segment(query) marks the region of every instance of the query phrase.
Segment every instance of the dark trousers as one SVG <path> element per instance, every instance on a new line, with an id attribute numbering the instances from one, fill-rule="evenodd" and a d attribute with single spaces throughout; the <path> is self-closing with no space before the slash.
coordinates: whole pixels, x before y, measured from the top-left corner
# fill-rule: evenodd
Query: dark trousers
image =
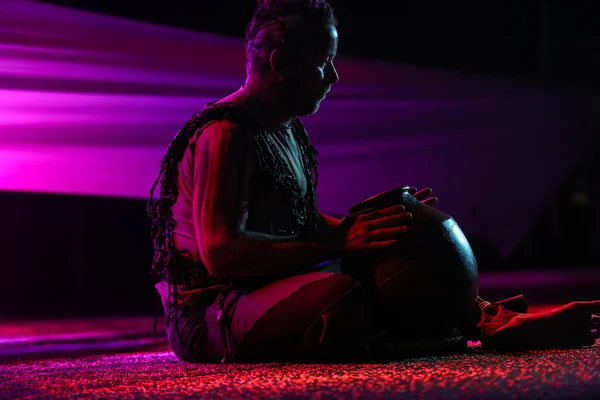
<path id="1" fill-rule="evenodd" d="M 395 273 L 376 287 L 340 272 L 339 262 L 332 262 L 317 271 L 290 277 L 260 287 L 246 288 L 233 288 L 222 293 L 207 308 L 194 306 L 167 307 L 167 335 L 171 348 L 177 357 L 187 362 L 258 362 L 281 361 L 350 361 L 364 356 L 377 339 L 377 334 L 383 329 L 390 329 L 409 338 L 411 333 L 421 335 L 436 328 L 427 321 L 435 321 L 430 311 L 419 310 L 414 299 L 403 298 L 402 293 L 396 293 L 393 286 L 396 281 L 405 287 L 402 274 Z M 392 292 L 395 304 L 382 305 L 379 298 L 389 299 Z M 378 297 L 378 290 L 385 295 Z"/>

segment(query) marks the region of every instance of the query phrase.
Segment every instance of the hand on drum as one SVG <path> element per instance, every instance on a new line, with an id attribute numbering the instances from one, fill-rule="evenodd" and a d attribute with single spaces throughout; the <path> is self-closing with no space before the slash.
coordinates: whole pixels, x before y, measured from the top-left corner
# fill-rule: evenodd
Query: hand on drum
<path id="1" fill-rule="evenodd" d="M 438 201 L 437 197 L 429 197 L 432 193 L 432 189 L 430 188 L 426 188 L 419 191 L 414 187 L 409 188 L 409 194 L 426 205 L 431 206 L 435 205 Z"/>
<path id="2" fill-rule="evenodd" d="M 407 222 L 411 221 L 412 217 L 411 213 L 405 212 L 404 206 L 400 205 L 390 207 L 379 210 L 368 209 L 358 214 L 348 216 L 341 225 L 345 238 L 342 251 L 346 255 L 352 255 L 377 250 L 387 249 L 397 245 L 397 238 L 402 235 L 410 231 L 412 227 L 406 226 Z"/>

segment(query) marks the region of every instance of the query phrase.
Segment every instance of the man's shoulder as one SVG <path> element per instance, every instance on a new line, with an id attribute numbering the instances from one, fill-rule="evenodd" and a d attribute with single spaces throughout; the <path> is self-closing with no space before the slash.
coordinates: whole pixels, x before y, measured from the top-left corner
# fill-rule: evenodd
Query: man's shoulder
<path id="1" fill-rule="evenodd" d="M 200 135 L 205 136 L 221 136 L 225 134 L 238 136 L 243 135 L 249 135 L 252 131 L 252 122 L 248 117 L 243 114 L 243 110 L 238 109 L 237 107 L 224 104 L 219 104 L 206 107 L 202 112 L 193 114 L 182 129 L 188 131 L 192 140 L 196 140 Z"/>
<path id="2" fill-rule="evenodd" d="M 240 90 L 231 94 L 216 101 L 212 102 L 206 104 L 204 110 L 195 116 L 198 118 L 203 118 L 212 122 L 224 122 L 224 126 L 236 125 L 244 128 L 248 128 L 256 121 L 247 108 L 248 95 L 244 91 Z"/>
<path id="3" fill-rule="evenodd" d="M 243 101 L 225 101 L 221 100 L 216 102 L 207 104 L 205 108 L 200 112 L 192 115 L 188 123 L 194 125 L 196 129 L 203 127 L 213 126 L 213 129 L 220 128 L 229 130 L 233 129 L 250 131 L 255 130 L 259 127 L 255 118 L 246 108 Z"/>
<path id="4" fill-rule="evenodd" d="M 248 134 L 248 130 L 244 124 L 230 119 L 223 119 L 219 120 L 214 120 L 209 122 L 196 132 L 197 135 L 209 136 L 214 137 L 225 137 L 238 138 L 244 136 Z"/>
<path id="5" fill-rule="evenodd" d="M 216 119 L 204 120 L 202 124 L 198 124 L 197 128 L 190 138 L 190 144 L 195 142 L 204 147 L 207 146 L 211 147 L 218 142 L 220 146 L 247 147 L 250 143 L 252 136 L 252 131 L 245 123 L 234 118 L 226 117 Z"/>

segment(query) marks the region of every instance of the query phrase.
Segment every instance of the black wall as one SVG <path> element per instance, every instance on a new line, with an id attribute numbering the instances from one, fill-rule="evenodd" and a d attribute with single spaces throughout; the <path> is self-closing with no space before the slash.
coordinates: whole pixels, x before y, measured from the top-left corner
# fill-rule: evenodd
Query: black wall
<path id="1" fill-rule="evenodd" d="M 402 0 L 371 2 L 360 0 L 330 0 L 340 20 L 339 53 L 396 61 L 408 64 L 443 68 L 481 74 L 536 80 L 543 78 L 562 83 L 600 86 L 600 25 L 600 5 L 594 0 L 570 1 L 556 0 L 512 1 L 422 1 Z M 44 0 L 47 2 L 142 21 L 199 31 L 216 33 L 241 38 L 254 10 L 255 0 L 171 0 L 167 2 L 140 2 L 136 0 L 107 1 L 103 0 Z"/>
<path id="2" fill-rule="evenodd" d="M 150 221 L 146 215 L 145 201 L 137 200 L 74 196 L 1 192 L 0 197 L 0 251 L 2 255 L 0 263 L 0 316 L 35 315 L 55 315 L 152 312 L 154 305 L 153 288 L 148 276 L 152 258 L 152 246 L 150 238 Z"/>

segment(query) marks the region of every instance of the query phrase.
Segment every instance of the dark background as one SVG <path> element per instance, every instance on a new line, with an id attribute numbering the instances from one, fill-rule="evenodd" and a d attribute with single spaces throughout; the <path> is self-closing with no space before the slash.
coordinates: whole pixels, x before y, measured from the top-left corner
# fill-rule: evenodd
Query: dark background
<path id="1" fill-rule="evenodd" d="M 408 64 L 528 80 L 543 80 L 551 84 L 600 87 L 600 32 L 597 8 L 592 1 L 570 2 L 563 1 L 437 2 L 422 1 L 366 2 L 332 0 L 340 20 L 339 53 L 388 60 Z M 149 234 L 150 226 L 143 200 L 79 196 L 2 192 L 0 196 L 0 240 L 5 274 L 0 281 L 1 296 L 8 299 L 0 311 L 0 316 L 57 315 L 152 312 L 154 305 L 153 289 L 149 279 L 152 250 Z M 596 156 L 585 161 L 557 188 L 555 201 L 540 213 L 538 220 L 514 252 L 506 258 L 500 257 L 492 246 L 477 238 L 470 237 L 482 270 L 528 268 L 572 268 L 593 267 L 599 264 L 600 258 L 593 241 L 598 219 L 598 168 L 600 157 Z M 135 1 L 85 1 L 68 0 L 53 3 L 144 21 L 241 38 L 255 6 L 253 1 L 209 0 L 191 2 L 170 1 L 161 6 Z"/>
<path id="2" fill-rule="evenodd" d="M 408 1 L 404 0 L 380 1 L 330 0 L 340 20 L 339 29 L 340 35 L 339 52 L 417 65 L 458 70 L 473 73 L 528 79 L 550 79 L 555 82 L 583 85 L 600 85 L 600 8 L 595 1 L 532 0 L 528 1 Z M 242 38 L 256 2 L 249 0 L 173 0 L 159 4 L 129 0 L 112 1 L 98 0 L 55 0 L 47 2 L 143 21 Z"/>

